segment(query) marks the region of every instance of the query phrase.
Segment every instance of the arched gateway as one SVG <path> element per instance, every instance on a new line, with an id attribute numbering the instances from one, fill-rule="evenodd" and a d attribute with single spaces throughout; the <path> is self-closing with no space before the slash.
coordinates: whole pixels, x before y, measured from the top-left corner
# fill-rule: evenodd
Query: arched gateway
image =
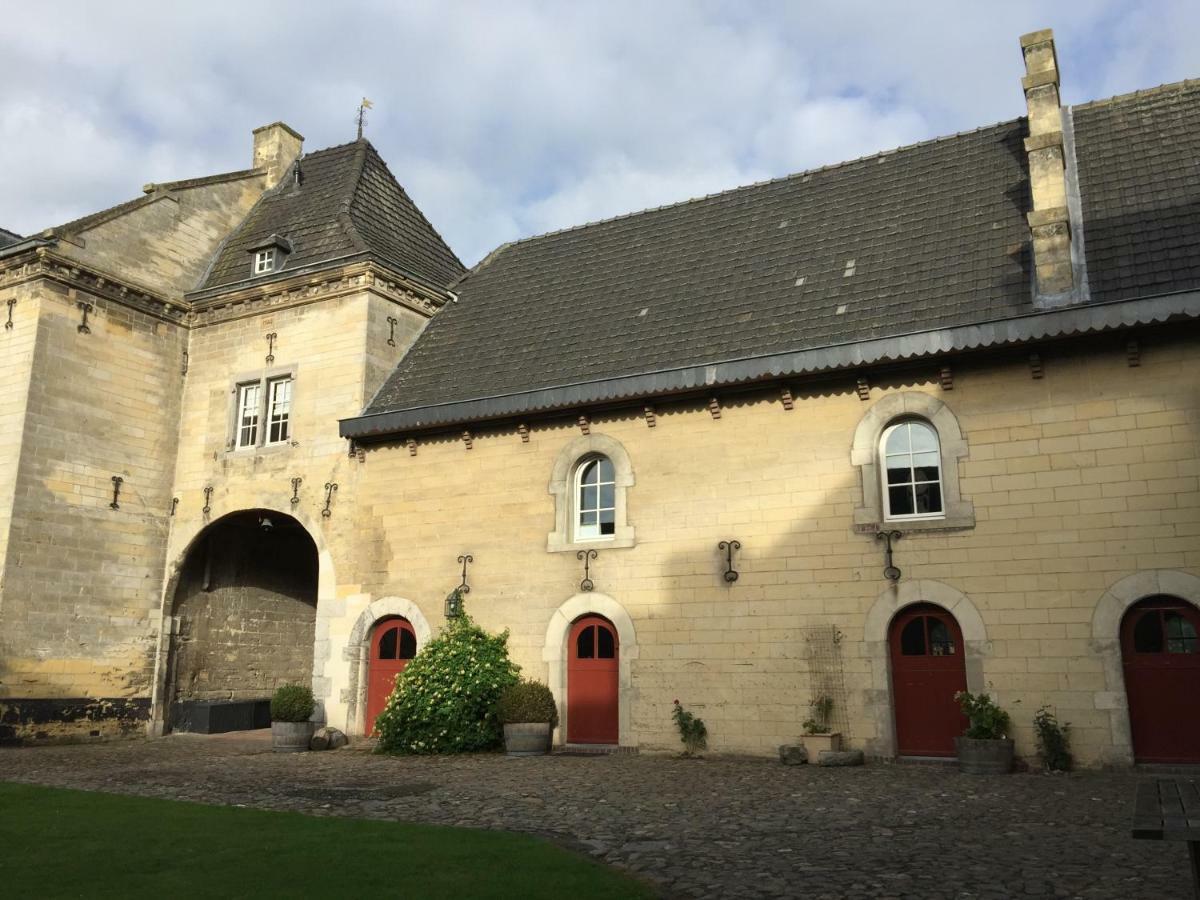
<path id="1" fill-rule="evenodd" d="M 273 510 L 255 509 L 228 514 L 205 527 L 190 545 L 180 569 L 168 607 L 172 625 L 168 649 L 164 696 L 169 709 L 165 718 L 168 729 L 220 731 L 263 726 L 264 703 L 277 687 L 285 683 L 311 684 L 313 673 L 313 653 L 318 591 L 318 549 L 306 529 L 293 517 Z"/>

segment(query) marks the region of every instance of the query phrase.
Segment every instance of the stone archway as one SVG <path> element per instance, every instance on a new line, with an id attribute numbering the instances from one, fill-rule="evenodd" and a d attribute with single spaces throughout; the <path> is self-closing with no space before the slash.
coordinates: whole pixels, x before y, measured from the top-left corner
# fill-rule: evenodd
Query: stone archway
<path id="1" fill-rule="evenodd" d="M 152 691 L 151 720 L 147 728 L 149 736 L 161 736 L 166 730 L 169 701 L 168 690 L 171 642 L 180 624 L 171 611 L 185 562 L 211 527 L 227 517 L 222 516 L 210 522 L 207 518 L 182 521 L 173 525 L 168 548 L 169 552 L 161 604 L 161 615 L 155 654 L 155 673 Z M 325 676 L 325 666 L 329 651 L 329 621 L 337 593 L 337 583 L 332 554 L 322 531 L 322 520 L 312 518 L 297 508 L 286 513 L 272 507 L 264 494 L 262 505 L 245 507 L 226 515 L 262 513 L 298 522 L 315 545 L 318 564 L 316 590 L 317 615 L 312 647 L 312 686 L 317 706 L 314 719 L 325 722 L 325 702 L 330 690 L 330 679 Z"/>
<path id="2" fill-rule="evenodd" d="M 289 682 L 310 683 L 312 679 L 320 576 L 320 553 L 310 533 L 295 517 L 272 509 L 249 509 L 228 514 L 205 526 L 190 542 L 168 584 L 164 604 L 164 633 L 160 644 L 155 703 L 156 730 L 169 730 L 172 714 L 214 702 L 239 702 L 267 700 L 277 686 Z"/>
<path id="3" fill-rule="evenodd" d="M 890 624 L 898 612 L 912 605 L 926 602 L 941 607 L 954 616 L 963 636 L 967 689 L 973 692 L 985 690 L 983 661 L 991 652 L 983 619 L 974 603 L 962 592 L 941 582 L 925 579 L 915 579 L 888 586 L 878 597 L 868 612 L 864 627 L 864 650 L 871 665 L 871 686 L 864 701 L 864 712 L 875 724 L 875 737 L 867 742 L 865 750 L 869 755 L 890 758 L 896 754 L 896 740 L 891 681 L 891 656 L 888 639 Z"/>
<path id="4" fill-rule="evenodd" d="M 1120 640 L 1120 627 L 1126 612 L 1141 599 L 1156 595 L 1166 595 L 1181 598 L 1200 608 L 1200 576 L 1176 570 L 1146 570 L 1118 580 L 1100 598 L 1093 613 L 1091 650 L 1101 660 L 1106 690 L 1095 694 L 1095 709 L 1109 712 L 1111 748 L 1101 761 L 1108 764 L 1132 765 L 1134 761 L 1133 737 L 1130 725 Z"/>
<path id="5" fill-rule="evenodd" d="M 638 658 L 639 652 L 636 633 L 632 619 L 622 605 L 614 599 L 602 593 L 578 593 L 562 604 L 552 615 L 546 633 L 542 658 L 548 665 L 548 684 L 558 706 L 560 722 L 554 738 L 556 743 L 562 743 L 562 736 L 566 734 L 568 639 L 572 624 L 582 616 L 589 614 L 599 615 L 613 624 L 617 631 L 620 649 L 618 676 L 619 730 L 618 746 L 637 746 L 637 739 L 632 726 L 632 708 L 637 696 L 632 681 L 633 662 Z"/>
<path id="6" fill-rule="evenodd" d="M 431 636 L 431 628 L 419 606 L 414 602 L 405 598 L 390 596 L 374 601 L 357 617 L 343 652 L 343 660 L 348 663 L 348 685 L 343 695 L 343 701 L 347 704 L 346 729 L 349 734 L 360 735 L 364 733 L 368 683 L 367 675 L 369 662 L 371 630 L 376 622 L 391 617 L 399 617 L 409 621 L 416 636 L 418 653 L 427 644 Z"/>

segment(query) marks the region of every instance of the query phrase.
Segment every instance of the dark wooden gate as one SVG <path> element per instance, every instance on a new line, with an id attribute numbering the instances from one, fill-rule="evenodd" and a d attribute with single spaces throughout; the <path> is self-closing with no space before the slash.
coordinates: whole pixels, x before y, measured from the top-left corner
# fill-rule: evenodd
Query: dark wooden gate
<path id="1" fill-rule="evenodd" d="M 893 703 L 895 715 L 898 754 L 904 756 L 955 756 L 954 738 L 963 734 L 967 722 L 953 696 L 957 692 L 966 690 L 964 647 L 960 628 L 952 615 L 942 608 L 929 604 L 918 604 L 902 610 L 893 620 L 889 633 Z"/>
<path id="2" fill-rule="evenodd" d="M 1135 759 L 1139 762 L 1158 763 L 1200 763 L 1200 648 L 1200 611 L 1185 601 L 1170 596 L 1155 596 L 1143 600 L 1129 609 L 1122 622 L 1121 637 L 1124 674 Z"/>
<path id="3" fill-rule="evenodd" d="M 573 743 L 616 744 L 619 739 L 619 713 L 618 690 L 619 649 L 615 626 L 599 616 L 586 616 L 574 622 L 569 637 L 567 703 L 567 741 Z"/>
<path id="4" fill-rule="evenodd" d="M 376 718 L 383 709 L 395 685 L 396 677 L 416 654 L 417 648 L 415 633 L 410 623 L 403 619 L 385 619 L 374 626 L 371 644 L 371 653 L 368 665 L 368 690 L 365 728 L 368 735 L 373 732 Z"/>

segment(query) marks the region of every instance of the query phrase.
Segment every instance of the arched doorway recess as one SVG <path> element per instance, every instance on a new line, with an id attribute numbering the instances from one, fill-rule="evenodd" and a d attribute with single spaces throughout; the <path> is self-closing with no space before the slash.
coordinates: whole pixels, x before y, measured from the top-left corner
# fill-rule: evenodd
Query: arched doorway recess
<path id="1" fill-rule="evenodd" d="M 1137 762 L 1183 764 L 1200 762 L 1200 715 L 1196 714 L 1196 699 L 1200 692 L 1200 610 L 1184 600 L 1168 595 L 1157 595 L 1142 599 L 1128 609 L 1122 619 L 1120 634 L 1123 668 L 1134 757 Z"/>
<path id="2" fill-rule="evenodd" d="M 190 705 L 267 700 L 278 686 L 287 683 L 312 683 L 319 564 L 317 547 L 307 530 L 294 517 L 268 508 L 233 512 L 206 526 L 192 542 L 181 565 L 169 609 L 175 625 L 170 636 L 164 694 L 171 711 L 165 718 L 170 724 Z"/>
<path id="3" fill-rule="evenodd" d="M 372 631 L 370 655 L 368 666 L 368 682 L 365 733 L 369 735 L 373 732 L 376 718 L 383 710 L 387 700 L 394 688 L 396 678 L 416 655 L 418 647 L 416 632 L 411 623 L 406 619 L 395 617 L 377 621 Z"/>
<path id="4" fill-rule="evenodd" d="M 893 700 L 897 754 L 903 756 L 952 757 L 956 755 L 954 738 L 964 733 L 966 720 L 954 698 L 954 693 L 967 690 L 963 635 L 957 621 L 947 610 L 933 604 L 920 603 L 902 609 L 893 619 L 889 629 Z"/>
<path id="5" fill-rule="evenodd" d="M 567 739 L 569 743 L 602 744 L 617 744 L 619 739 L 619 666 L 620 644 L 615 626 L 605 618 L 595 615 L 587 615 L 573 622 L 568 642 L 567 701 Z"/>

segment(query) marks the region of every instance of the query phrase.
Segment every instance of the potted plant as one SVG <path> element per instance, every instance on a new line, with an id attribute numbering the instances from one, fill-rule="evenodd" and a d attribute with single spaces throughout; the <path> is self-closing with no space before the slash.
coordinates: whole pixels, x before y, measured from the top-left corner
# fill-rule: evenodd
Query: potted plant
<path id="1" fill-rule="evenodd" d="M 271 717 L 272 747 L 275 752 L 299 752 L 308 750 L 314 726 L 310 720 L 315 708 L 313 693 L 309 687 L 296 684 L 286 684 L 276 689 L 270 704 Z"/>
<path id="2" fill-rule="evenodd" d="M 802 741 L 810 756 L 815 759 L 823 751 L 841 751 L 841 733 L 832 731 L 831 716 L 834 703 L 833 699 L 825 694 L 814 698 L 809 704 L 813 714 L 802 723 L 804 730 Z"/>
<path id="3" fill-rule="evenodd" d="M 956 747 L 961 771 L 968 774 L 1004 774 L 1011 771 L 1014 753 L 1013 742 L 1007 735 L 1010 724 L 1010 715 L 998 706 L 991 697 L 984 693 L 974 694 L 964 690 L 954 695 L 969 723 L 965 735 L 955 738 Z"/>
<path id="4" fill-rule="evenodd" d="M 497 714 L 503 726 L 506 753 L 510 756 L 543 755 L 550 751 L 552 732 L 558 721 L 557 708 L 552 693 L 546 685 L 535 680 L 522 679 L 503 690 L 497 704 Z"/>

